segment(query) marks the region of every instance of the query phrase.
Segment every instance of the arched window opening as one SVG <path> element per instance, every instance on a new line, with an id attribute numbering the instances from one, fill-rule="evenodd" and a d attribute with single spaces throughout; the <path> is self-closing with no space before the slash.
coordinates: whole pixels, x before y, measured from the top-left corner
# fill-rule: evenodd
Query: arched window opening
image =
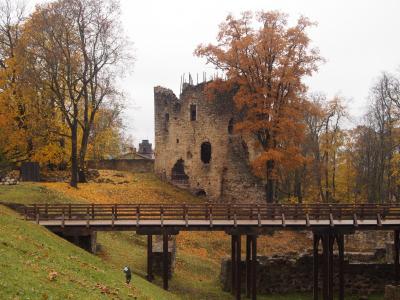
<path id="1" fill-rule="evenodd" d="M 228 132 L 230 135 L 233 134 L 233 128 L 234 122 L 233 124 L 233 119 L 232 117 L 229 121 L 228 128 Z"/>
<path id="2" fill-rule="evenodd" d="M 191 104 L 190 107 L 190 120 L 192 121 L 196 121 L 197 119 L 197 108 L 195 104 Z"/>
<path id="3" fill-rule="evenodd" d="M 184 165 L 184 160 L 180 159 L 174 164 L 171 174 L 171 179 L 174 180 L 183 181 L 187 181 L 188 179 L 188 177 L 185 172 Z"/>
<path id="4" fill-rule="evenodd" d="M 208 164 L 211 160 L 211 144 L 209 142 L 205 142 L 201 144 L 201 161 L 206 164 Z"/>
<path id="5" fill-rule="evenodd" d="M 201 189 L 197 191 L 196 190 L 195 195 L 198 197 L 206 197 L 207 195 L 204 189 Z"/>

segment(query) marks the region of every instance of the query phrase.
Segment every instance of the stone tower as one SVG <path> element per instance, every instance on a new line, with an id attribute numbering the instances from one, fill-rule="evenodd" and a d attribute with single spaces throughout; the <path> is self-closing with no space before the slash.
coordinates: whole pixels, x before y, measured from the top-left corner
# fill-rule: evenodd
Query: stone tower
<path id="1" fill-rule="evenodd" d="M 232 97 L 228 95 L 223 96 L 211 101 L 206 99 L 204 92 L 205 83 L 195 85 L 186 84 L 179 99 L 175 95 L 171 90 L 161 87 L 154 87 L 155 131 L 155 172 L 161 177 L 175 184 L 188 189 L 198 195 L 203 195 L 212 200 L 229 202 L 263 202 L 265 198 L 264 184 L 252 174 L 249 162 L 255 154 L 251 146 L 251 140 L 234 133 L 235 111 Z"/>

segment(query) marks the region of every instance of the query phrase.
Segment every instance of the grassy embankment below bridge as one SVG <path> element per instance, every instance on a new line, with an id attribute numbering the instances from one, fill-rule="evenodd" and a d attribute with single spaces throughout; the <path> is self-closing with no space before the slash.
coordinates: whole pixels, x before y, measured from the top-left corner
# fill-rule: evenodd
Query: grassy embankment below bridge
<path id="1" fill-rule="evenodd" d="M 181 232 L 177 237 L 178 250 L 175 273 L 170 283 L 170 292 L 163 292 L 161 278 L 157 277 L 153 285 L 144 279 L 146 266 L 146 244 L 145 237 L 126 232 L 103 232 L 98 234 L 98 242 L 102 248 L 96 257 L 72 245 L 37 225 L 23 221 L 13 212 L 0 205 L 0 298 L 27 299 L 29 294 L 31 299 L 88 299 L 113 298 L 128 299 L 132 297 L 143 299 L 232 299 L 231 295 L 222 291 L 219 282 L 220 260 L 229 255 L 230 243 L 228 236 L 223 233 L 189 232 Z M 72 189 L 65 183 L 24 183 L 17 186 L 0 186 L 0 202 L 28 203 L 61 202 L 118 203 L 195 203 L 203 200 L 160 181 L 150 174 L 136 174 L 108 172 L 102 172 L 102 177 L 109 178 L 108 183 L 94 183 L 82 184 L 79 189 Z M 265 237 L 259 239 L 259 254 L 272 254 L 284 251 L 300 251 L 309 245 L 308 241 L 299 239 L 296 233 L 287 232 Z M 260 300 L 301 300 L 310 299 L 310 294 L 292 294 L 288 295 L 259 296 Z M 134 269 L 133 286 L 127 288 L 123 282 L 122 266 L 129 264 Z M 51 272 L 57 272 L 55 278 L 51 280 Z M 382 299 L 379 295 L 369 299 Z"/>

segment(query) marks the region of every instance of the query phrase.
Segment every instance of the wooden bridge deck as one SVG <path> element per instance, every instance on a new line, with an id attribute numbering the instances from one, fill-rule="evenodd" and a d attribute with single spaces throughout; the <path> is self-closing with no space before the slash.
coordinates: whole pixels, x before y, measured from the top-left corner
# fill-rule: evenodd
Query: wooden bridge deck
<path id="1" fill-rule="evenodd" d="M 164 229 L 173 227 L 178 230 L 195 230 L 212 231 L 232 229 L 259 228 L 281 229 L 285 228 L 296 229 L 341 228 L 363 230 L 386 230 L 400 227 L 400 205 L 396 204 L 377 205 L 373 204 L 321 204 L 285 205 L 271 204 L 259 205 L 249 204 L 233 205 L 204 203 L 187 205 L 173 204 L 169 205 L 155 204 L 36 204 L 19 207 L 26 219 L 35 221 L 41 225 L 48 227 L 91 227 L 98 230 L 133 230 L 150 227 Z"/>
<path id="2" fill-rule="evenodd" d="M 214 231 L 223 230 L 227 228 L 258 227 L 285 228 L 296 227 L 294 228 L 312 229 L 320 227 L 339 227 L 363 229 L 378 229 L 387 230 L 394 226 L 400 227 L 400 220 L 382 220 L 380 224 L 377 220 L 359 220 L 355 228 L 354 220 L 332 220 L 332 222 L 328 220 L 310 220 L 308 224 L 306 220 L 286 220 L 284 225 L 281 220 L 262 220 L 259 222 L 256 220 L 239 220 L 235 222 L 231 220 L 216 220 L 212 221 L 206 220 L 190 220 L 187 222 L 183 220 L 167 220 L 163 221 L 157 220 L 142 220 L 138 221 L 134 220 L 80 220 L 68 219 L 63 221 L 64 220 L 39 220 L 38 224 L 48 227 L 67 227 L 71 226 L 80 227 L 94 227 L 94 229 L 104 230 L 104 227 L 110 227 L 110 229 L 123 230 L 127 230 L 131 231 L 138 227 L 176 227 L 182 230 L 193 230 Z"/>

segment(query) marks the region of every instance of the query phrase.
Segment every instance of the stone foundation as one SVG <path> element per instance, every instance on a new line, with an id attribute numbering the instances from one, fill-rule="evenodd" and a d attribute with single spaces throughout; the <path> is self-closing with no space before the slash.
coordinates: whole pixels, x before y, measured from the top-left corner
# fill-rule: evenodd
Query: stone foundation
<path id="1" fill-rule="evenodd" d="M 313 257 L 309 254 L 305 254 L 295 258 L 288 256 L 258 257 L 257 272 L 257 289 L 260 294 L 278 294 L 294 292 L 311 292 L 313 289 Z M 345 292 L 351 294 L 367 295 L 373 293 L 383 293 L 386 285 L 392 282 L 394 278 L 394 267 L 390 264 L 381 264 L 377 263 L 367 264 L 358 264 L 350 263 L 347 259 L 344 264 L 345 272 Z M 229 259 L 222 260 L 220 279 L 224 290 L 228 292 L 231 288 L 231 264 Z M 245 262 L 242 262 L 242 284 L 245 285 Z M 321 264 L 319 273 L 320 279 L 320 283 L 322 286 L 322 255 L 319 260 Z M 335 256 L 335 274 L 337 271 L 338 262 Z M 336 274 L 335 275 L 335 283 L 339 282 Z M 336 284 L 335 288 L 339 287 Z"/>
<path id="2" fill-rule="evenodd" d="M 388 285 L 385 288 L 385 293 L 384 300 L 400 300 L 400 286 Z"/>

